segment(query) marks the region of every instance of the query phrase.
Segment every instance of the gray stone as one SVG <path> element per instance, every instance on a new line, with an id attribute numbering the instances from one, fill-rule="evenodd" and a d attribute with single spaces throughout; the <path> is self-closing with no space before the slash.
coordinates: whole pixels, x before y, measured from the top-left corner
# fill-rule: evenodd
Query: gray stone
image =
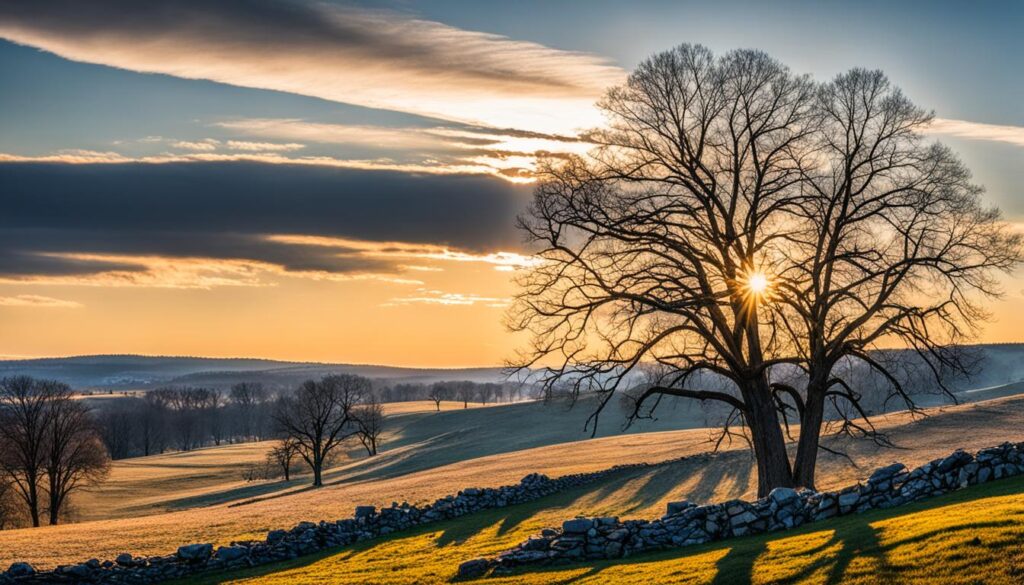
<path id="1" fill-rule="evenodd" d="M 569 534 L 582 534 L 587 532 L 592 527 L 593 523 L 590 519 L 582 518 L 577 518 L 570 520 L 564 521 L 562 528 L 564 533 Z"/>
<path id="2" fill-rule="evenodd" d="M 770 492 L 768 497 L 777 504 L 782 505 L 793 501 L 797 499 L 798 495 L 796 491 L 790 488 L 783 487 L 779 487 L 774 489 Z"/>
<path id="3" fill-rule="evenodd" d="M 906 469 L 905 465 L 901 463 L 894 463 L 890 465 L 876 469 L 871 475 L 868 480 L 869 483 L 876 483 L 891 478 Z"/>
<path id="4" fill-rule="evenodd" d="M 210 558 L 213 550 L 212 544 L 206 543 L 185 545 L 178 548 L 177 555 L 179 559 L 190 562 L 199 562 L 204 561 Z"/>
<path id="5" fill-rule="evenodd" d="M 458 568 L 457 577 L 461 579 L 473 579 L 481 577 L 487 572 L 490 567 L 490 561 L 485 558 L 477 558 L 461 563 Z"/>
<path id="6" fill-rule="evenodd" d="M 129 553 L 120 553 L 115 559 L 116 564 L 123 566 L 130 566 L 134 565 L 134 561 L 133 556 Z"/>
<path id="7" fill-rule="evenodd" d="M 623 545 L 619 542 L 612 541 L 607 544 L 604 549 L 604 554 L 606 558 L 617 558 L 621 556 L 623 549 Z"/>
<path id="8" fill-rule="evenodd" d="M 36 573 L 35 569 L 31 564 L 24 562 L 16 562 L 11 564 L 7 570 L 7 575 L 13 577 L 23 577 L 32 575 Z"/>
<path id="9" fill-rule="evenodd" d="M 354 517 L 358 519 L 373 516 L 376 512 L 375 506 L 357 506 L 354 513 Z"/>
<path id="10" fill-rule="evenodd" d="M 248 556 L 249 552 L 248 548 L 240 546 L 222 546 L 217 549 L 216 554 L 216 558 L 229 562 Z"/>
<path id="11" fill-rule="evenodd" d="M 284 530 L 273 530 L 268 533 L 266 540 L 268 543 L 273 544 L 282 540 L 286 536 L 287 532 Z"/>
<path id="12" fill-rule="evenodd" d="M 674 515 L 682 512 L 690 508 L 694 507 L 696 506 L 688 501 L 684 500 L 683 501 L 669 502 L 667 504 L 666 515 Z"/>
<path id="13" fill-rule="evenodd" d="M 838 500 L 839 505 L 844 508 L 855 505 L 860 499 L 860 494 L 856 491 L 852 491 L 840 495 Z"/>

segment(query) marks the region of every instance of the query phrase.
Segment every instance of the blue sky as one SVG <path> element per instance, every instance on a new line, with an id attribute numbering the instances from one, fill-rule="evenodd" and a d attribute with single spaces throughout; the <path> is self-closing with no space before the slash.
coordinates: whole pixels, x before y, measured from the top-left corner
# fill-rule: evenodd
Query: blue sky
<path id="1" fill-rule="evenodd" d="M 0 5 L 0 196 L 10 212 L 0 229 L 0 354 L 38 355 L 115 351 L 335 359 L 452 365 L 496 363 L 506 355 L 511 342 L 501 341 L 500 311 L 514 290 L 508 272 L 529 262 L 514 233 L 514 216 L 527 200 L 537 152 L 580 152 L 579 132 L 600 120 L 591 103 L 645 57 L 680 43 L 701 43 L 718 52 L 755 47 L 822 82 L 852 67 L 880 68 L 918 104 L 936 111 L 935 137 L 955 147 L 1008 219 L 1024 224 L 1024 2 L 965 2 L 459 2 L 453 1 L 333 3 L 276 0 L 35 2 L 25 0 Z M 239 343 L 240 308 L 302 310 L 316 300 L 340 299 L 340 313 L 365 315 L 367 343 L 350 342 L 323 330 L 318 342 L 335 348 L 311 353 L 302 327 L 277 340 L 256 331 Z M 451 319 L 453 310 L 487 343 L 467 344 L 463 358 L 389 358 L 389 340 L 377 333 L 381 323 L 424 319 L 423 331 L 410 331 L 407 353 L 438 346 L 435 320 Z M 142 340 L 129 331 L 143 319 L 152 328 L 169 324 L 142 311 L 157 301 L 182 323 L 180 334 L 213 336 L 209 345 Z M 82 335 L 58 342 L 31 331 L 55 320 L 74 321 Z M 1024 314 L 1024 282 L 1013 279 L 996 317 Z M 97 322 L 109 325 L 101 344 L 86 334 Z M 234 337 L 215 335 L 214 328 L 233 328 Z M 992 339 L 1006 339 L 1010 321 Z M 141 312 L 125 315 L 125 302 Z"/>

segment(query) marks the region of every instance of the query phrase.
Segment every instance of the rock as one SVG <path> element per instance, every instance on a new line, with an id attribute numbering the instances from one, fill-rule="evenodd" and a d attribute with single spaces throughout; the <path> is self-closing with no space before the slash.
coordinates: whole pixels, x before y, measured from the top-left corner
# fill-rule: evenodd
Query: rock
<path id="1" fill-rule="evenodd" d="M 907 468 L 901 463 L 893 463 L 893 464 L 877 469 L 872 473 L 868 480 L 869 483 L 877 483 L 891 478 Z"/>
<path id="2" fill-rule="evenodd" d="M 216 558 L 229 562 L 248 556 L 250 550 L 246 547 L 238 546 L 222 546 L 217 549 L 216 554 Z"/>
<path id="3" fill-rule="evenodd" d="M 783 505 L 793 501 L 799 497 L 797 493 L 794 489 L 783 487 L 779 487 L 772 490 L 768 495 L 769 499 L 778 504 Z"/>
<path id="4" fill-rule="evenodd" d="M 86 564 L 79 564 L 78 565 L 74 565 L 62 567 L 59 571 L 62 575 L 66 575 L 79 580 L 84 580 L 90 578 L 91 570 Z"/>
<path id="5" fill-rule="evenodd" d="M 129 553 L 120 553 L 115 559 L 116 564 L 123 566 L 131 566 L 134 564 L 134 560 L 133 556 Z"/>
<path id="6" fill-rule="evenodd" d="M 23 577 L 33 575 L 37 572 L 31 564 L 23 562 L 16 562 L 11 564 L 7 570 L 7 575 L 11 577 Z"/>
<path id="7" fill-rule="evenodd" d="M 621 556 L 623 548 L 623 545 L 619 542 L 612 541 L 607 544 L 604 549 L 604 554 L 606 558 L 617 558 Z"/>
<path id="8" fill-rule="evenodd" d="M 559 534 L 557 530 L 552 528 L 543 528 L 540 535 L 546 538 L 551 538 L 555 537 Z"/>
<path id="9" fill-rule="evenodd" d="M 198 544 L 185 545 L 178 548 L 177 555 L 179 559 L 189 562 L 201 562 L 210 558 L 213 550 L 212 544 L 206 543 Z"/>
<path id="10" fill-rule="evenodd" d="M 373 516 L 376 512 L 375 506 L 357 506 L 354 513 L 354 517 L 358 519 Z"/>
<path id="11" fill-rule="evenodd" d="M 284 530 L 273 530 L 268 533 L 266 540 L 267 543 L 272 544 L 276 543 L 280 541 L 286 536 L 287 532 Z"/>
<path id="12" fill-rule="evenodd" d="M 490 561 L 485 558 L 477 558 L 461 563 L 458 568 L 457 577 L 460 579 L 474 579 L 484 576 L 490 567 Z"/>
<path id="13" fill-rule="evenodd" d="M 629 535 L 629 531 L 624 528 L 614 530 L 607 535 L 607 539 L 618 542 L 624 540 Z"/>
<path id="14" fill-rule="evenodd" d="M 696 506 L 688 501 L 684 500 L 682 501 L 671 502 L 667 503 L 666 515 L 674 515 L 684 511 L 691 508 Z"/>
<path id="15" fill-rule="evenodd" d="M 577 518 L 570 520 L 564 521 L 562 527 L 564 534 L 584 534 L 592 527 L 593 523 L 590 519 L 582 518 Z"/>
<path id="16" fill-rule="evenodd" d="M 844 508 L 855 505 L 860 499 L 860 494 L 856 491 L 852 491 L 840 495 L 838 499 L 839 506 Z"/>
<path id="17" fill-rule="evenodd" d="M 478 497 L 482 491 L 476 488 L 466 488 L 462 493 L 467 496 L 474 497 Z"/>

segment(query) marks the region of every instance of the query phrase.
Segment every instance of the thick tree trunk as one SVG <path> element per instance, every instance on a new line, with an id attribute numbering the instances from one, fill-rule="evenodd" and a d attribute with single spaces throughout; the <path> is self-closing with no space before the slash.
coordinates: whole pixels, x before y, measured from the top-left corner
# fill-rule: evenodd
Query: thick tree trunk
<path id="1" fill-rule="evenodd" d="M 777 412 L 768 387 L 767 381 L 762 379 L 753 383 L 751 389 L 745 393 L 745 402 L 747 406 L 746 421 L 751 434 L 758 475 L 758 497 L 766 497 L 771 490 L 777 487 L 794 487 L 794 481 L 783 434 L 779 424 Z"/>
<path id="2" fill-rule="evenodd" d="M 810 383 L 807 388 L 807 395 L 802 417 L 797 452 L 794 464 L 794 481 L 797 486 L 815 489 L 816 464 L 819 446 L 821 427 L 823 422 L 824 398 L 824 390 L 820 384 Z"/>
<path id="3" fill-rule="evenodd" d="M 28 502 L 31 520 L 33 527 L 40 527 L 40 517 L 39 508 L 38 491 L 36 485 L 32 482 L 29 486 L 29 495 Z"/>

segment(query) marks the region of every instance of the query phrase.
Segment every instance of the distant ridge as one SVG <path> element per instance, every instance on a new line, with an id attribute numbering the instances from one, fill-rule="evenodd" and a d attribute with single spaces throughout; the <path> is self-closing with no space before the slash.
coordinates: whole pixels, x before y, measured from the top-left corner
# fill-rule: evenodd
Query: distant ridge
<path id="1" fill-rule="evenodd" d="M 124 354 L 113 354 L 0 360 L 0 376 L 23 375 L 61 380 L 79 389 L 107 390 L 146 389 L 164 385 L 200 385 L 224 387 L 243 381 L 258 381 L 273 386 L 292 386 L 304 380 L 334 373 L 353 373 L 377 379 L 415 383 L 428 383 L 441 380 L 502 381 L 500 367 L 454 368 L 416 368 L 380 365 L 312 362 L 296 362 L 258 358 L 220 358 L 185 356 L 151 356 Z"/>

